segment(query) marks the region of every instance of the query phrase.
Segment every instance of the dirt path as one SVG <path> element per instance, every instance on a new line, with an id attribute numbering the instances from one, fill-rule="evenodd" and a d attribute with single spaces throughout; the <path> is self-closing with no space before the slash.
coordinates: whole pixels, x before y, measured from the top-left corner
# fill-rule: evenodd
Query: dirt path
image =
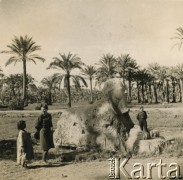
<path id="1" fill-rule="evenodd" d="M 62 179 L 69 180 L 101 180 L 110 179 L 108 178 L 109 170 L 109 164 L 108 160 L 99 162 L 98 160 L 89 162 L 86 162 L 74 164 L 61 165 L 57 163 L 50 165 L 46 165 L 40 164 L 42 163 L 38 161 L 31 164 L 30 164 L 28 169 L 20 168 L 22 167 L 17 166 L 15 162 L 8 160 L 7 161 L 3 160 L 4 161 L 0 161 L 0 174 L 1 180 L 37 180 L 58 180 Z M 139 167 L 133 168 L 134 163 L 140 163 L 144 166 L 145 170 L 144 173 L 146 176 L 146 169 L 147 163 L 155 163 L 157 164 L 160 160 L 160 156 L 155 158 L 134 159 L 130 159 L 128 163 L 125 167 L 126 169 L 129 173 L 133 170 L 138 168 Z M 183 177 L 183 157 L 179 158 L 175 158 L 173 157 L 169 158 L 165 158 L 161 157 L 163 163 L 166 163 L 168 167 L 164 167 L 163 170 L 163 175 L 166 175 L 167 170 L 174 169 L 169 167 L 170 163 L 176 163 L 181 166 L 180 167 L 181 174 Z M 152 175 L 153 179 L 159 179 L 157 173 L 158 173 L 157 168 L 156 166 L 152 171 Z M 123 175 L 121 173 L 121 179 L 125 179 Z"/>

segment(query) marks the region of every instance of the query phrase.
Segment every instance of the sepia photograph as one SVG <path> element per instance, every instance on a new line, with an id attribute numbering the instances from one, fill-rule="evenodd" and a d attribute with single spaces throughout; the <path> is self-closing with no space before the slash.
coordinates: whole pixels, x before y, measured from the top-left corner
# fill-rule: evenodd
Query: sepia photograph
<path id="1" fill-rule="evenodd" d="M 0 0 L 0 180 L 87 180 L 134 179 L 183 179 L 183 0 L 48 0 Z"/>

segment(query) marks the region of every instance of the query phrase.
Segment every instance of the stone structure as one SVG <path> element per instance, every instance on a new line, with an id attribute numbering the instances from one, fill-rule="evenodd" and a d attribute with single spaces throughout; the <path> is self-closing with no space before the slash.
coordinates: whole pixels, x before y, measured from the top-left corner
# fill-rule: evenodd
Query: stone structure
<path id="1" fill-rule="evenodd" d="M 104 86 L 103 91 L 106 98 L 102 101 L 99 101 L 91 105 L 84 107 L 71 108 L 63 112 L 60 119 L 57 124 L 57 128 L 55 131 L 54 136 L 55 146 L 68 145 L 80 146 L 95 148 L 100 148 L 104 150 L 109 150 L 113 151 L 120 150 L 121 154 L 129 152 L 135 153 L 150 154 L 159 153 L 164 141 L 163 139 L 153 139 L 147 140 L 146 134 L 141 131 L 138 125 L 134 125 L 129 115 L 129 113 L 126 109 L 126 99 L 125 88 L 120 79 L 119 78 L 115 78 L 107 81 Z M 159 132 L 155 131 L 149 132 L 153 138 L 158 138 Z"/>
<path id="2" fill-rule="evenodd" d="M 71 108 L 62 113 L 61 119 L 57 122 L 57 128 L 55 131 L 54 136 L 55 144 L 59 146 L 59 145 L 70 144 L 68 145 L 84 146 L 99 147 L 106 150 L 112 150 L 121 149 L 122 151 L 126 151 L 125 142 L 131 129 L 134 125 L 128 113 L 128 111 L 124 111 L 126 106 L 125 88 L 119 78 L 115 78 L 107 81 L 104 86 L 103 91 L 105 95 L 106 99 L 88 106 L 84 107 Z"/>

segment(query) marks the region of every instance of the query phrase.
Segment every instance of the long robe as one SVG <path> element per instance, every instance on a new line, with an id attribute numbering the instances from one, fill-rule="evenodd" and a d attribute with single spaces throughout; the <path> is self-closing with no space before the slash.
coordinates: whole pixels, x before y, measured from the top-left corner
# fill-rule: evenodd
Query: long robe
<path id="1" fill-rule="evenodd" d="M 19 131 L 17 139 L 17 163 L 21 165 L 25 165 L 24 164 L 26 160 L 30 160 L 34 158 L 33 149 L 31 140 L 30 133 L 26 132 L 28 131 L 23 130 L 19 130 Z"/>

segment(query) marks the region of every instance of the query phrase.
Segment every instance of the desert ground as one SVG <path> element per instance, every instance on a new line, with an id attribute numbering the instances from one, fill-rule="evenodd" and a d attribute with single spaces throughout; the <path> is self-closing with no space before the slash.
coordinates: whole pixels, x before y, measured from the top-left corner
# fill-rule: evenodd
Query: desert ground
<path id="1" fill-rule="evenodd" d="M 16 139 L 18 132 L 16 128 L 16 124 L 18 120 L 23 119 L 26 121 L 28 131 L 32 133 L 35 132 L 34 125 L 37 118 L 40 112 L 28 109 L 23 111 L 0 111 L 0 143 L 0 179 L 7 180 L 19 179 L 26 180 L 32 180 L 36 179 L 49 180 L 65 179 L 69 180 L 76 179 L 88 180 L 99 179 L 97 180 L 109 179 L 109 163 L 108 158 L 112 155 L 108 152 L 99 152 L 95 151 L 91 152 L 76 152 L 76 150 L 68 149 L 51 149 L 49 153 L 49 164 L 43 164 L 41 160 L 41 152 L 38 144 L 34 144 L 34 149 L 35 159 L 28 164 L 28 168 L 19 167 L 16 163 Z M 174 140 L 174 145 L 162 151 L 160 155 L 145 156 L 143 155 L 132 155 L 126 166 L 127 171 L 130 172 L 134 169 L 134 163 L 141 163 L 145 169 L 144 173 L 146 176 L 146 169 L 147 163 L 157 163 L 161 160 L 168 165 L 163 168 L 163 175 L 166 176 L 166 172 L 171 169 L 173 169 L 168 166 L 172 163 L 177 163 L 180 167 L 180 176 L 183 171 L 183 104 L 175 105 L 172 104 L 168 105 L 154 105 L 150 106 L 148 105 L 144 106 L 148 116 L 148 129 L 155 129 L 159 131 L 161 136 L 170 141 Z M 53 118 L 53 124 L 55 129 L 58 120 L 62 113 L 66 109 L 51 109 L 50 112 Z M 130 106 L 130 115 L 134 123 L 137 124 L 136 116 L 139 106 Z M 152 179 L 158 179 L 158 170 L 157 167 L 152 169 Z M 121 172 L 121 179 L 125 179 L 124 175 Z M 123 156 L 121 160 L 123 160 Z"/>

